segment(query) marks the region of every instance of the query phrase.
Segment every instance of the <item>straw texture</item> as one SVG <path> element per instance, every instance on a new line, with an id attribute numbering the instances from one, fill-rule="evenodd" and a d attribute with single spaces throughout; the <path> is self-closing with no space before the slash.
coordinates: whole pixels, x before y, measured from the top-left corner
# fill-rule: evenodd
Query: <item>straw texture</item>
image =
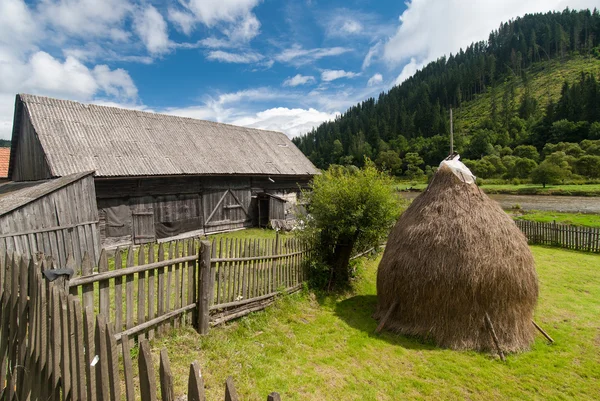
<path id="1" fill-rule="evenodd" d="M 506 352 L 515 352 L 528 349 L 534 340 L 534 328 L 531 322 L 538 295 L 538 281 L 533 257 L 524 236 L 509 216 L 474 184 L 463 183 L 446 167 L 441 167 L 426 191 L 416 198 L 400 218 L 391 233 L 377 275 L 378 304 L 375 317 L 380 320 L 396 300 L 398 304 L 386 323 L 386 328 L 403 334 L 416 335 L 432 340 L 439 346 L 461 350 L 468 349 L 486 351 L 495 349 L 484 319 L 487 311 L 494 326 L 501 348 Z"/>

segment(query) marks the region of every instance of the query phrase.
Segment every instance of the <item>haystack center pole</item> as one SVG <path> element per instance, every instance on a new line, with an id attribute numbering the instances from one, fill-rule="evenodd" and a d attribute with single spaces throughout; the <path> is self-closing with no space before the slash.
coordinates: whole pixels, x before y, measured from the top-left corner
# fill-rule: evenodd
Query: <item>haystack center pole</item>
<path id="1" fill-rule="evenodd" d="M 452 154 L 454 153 L 453 144 L 453 119 L 452 108 L 450 108 L 450 154 Z"/>

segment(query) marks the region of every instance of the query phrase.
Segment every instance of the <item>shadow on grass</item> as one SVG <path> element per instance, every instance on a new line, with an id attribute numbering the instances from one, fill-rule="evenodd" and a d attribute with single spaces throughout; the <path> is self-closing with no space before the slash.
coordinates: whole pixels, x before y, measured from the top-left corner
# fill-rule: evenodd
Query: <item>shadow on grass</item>
<path id="1" fill-rule="evenodd" d="M 371 338 L 387 342 L 391 344 L 400 346 L 407 349 L 432 350 L 440 350 L 436 346 L 417 337 L 407 336 L 398 334 L 384 330 L 378 334 L 374 333 L 378 323 L 372 316 L 375 310 L 377 301 L 376 295 L 357 295 L 336 303 L 335 308 L 335 314 L 351 327 L 366 333 Z"/>

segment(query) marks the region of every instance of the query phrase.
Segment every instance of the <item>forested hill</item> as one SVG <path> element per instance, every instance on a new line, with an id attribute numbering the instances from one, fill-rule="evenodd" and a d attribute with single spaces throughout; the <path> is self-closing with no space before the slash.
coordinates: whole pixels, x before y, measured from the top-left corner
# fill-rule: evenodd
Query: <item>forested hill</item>
<path id="1" fill-rule="evenodd" d="M 294 142 L 320 169 L 332 164 L 346 164 L 363 165 L 365 155 L 395 174 L 417 175 L 429 166 L 436 166 L 449 152 L 449 108 L 453 108 L 455 130 L 455 148 L 463 157 L 475 160 L 491 156 L 510 156 L 515 148 L 537 149 L 536 165 L 543 157 L 545 143 L 578 142 L 587 139 L 600 139 L 600 14 L 597 10 L 566 11 L 527 15 L 501 25 L 489 35 L 488 40 L 475 43 L 457 53 L 430 63 L 401 85 L 352 107 L 334 121 L 325 123 L 306 135 L 294 138 Z M 498 169 L 498 175 L 507 169 Z"/>

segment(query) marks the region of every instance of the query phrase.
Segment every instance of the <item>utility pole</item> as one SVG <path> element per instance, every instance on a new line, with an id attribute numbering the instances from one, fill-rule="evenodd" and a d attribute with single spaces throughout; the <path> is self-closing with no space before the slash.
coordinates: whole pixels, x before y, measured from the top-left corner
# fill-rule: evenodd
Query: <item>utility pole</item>
<path id="1" fill-rule="evenodd" d="M 451 156 L 454 152 L 453 145 L 453 119 L 452 108 L 450 108 L 450 154 Z"/>

